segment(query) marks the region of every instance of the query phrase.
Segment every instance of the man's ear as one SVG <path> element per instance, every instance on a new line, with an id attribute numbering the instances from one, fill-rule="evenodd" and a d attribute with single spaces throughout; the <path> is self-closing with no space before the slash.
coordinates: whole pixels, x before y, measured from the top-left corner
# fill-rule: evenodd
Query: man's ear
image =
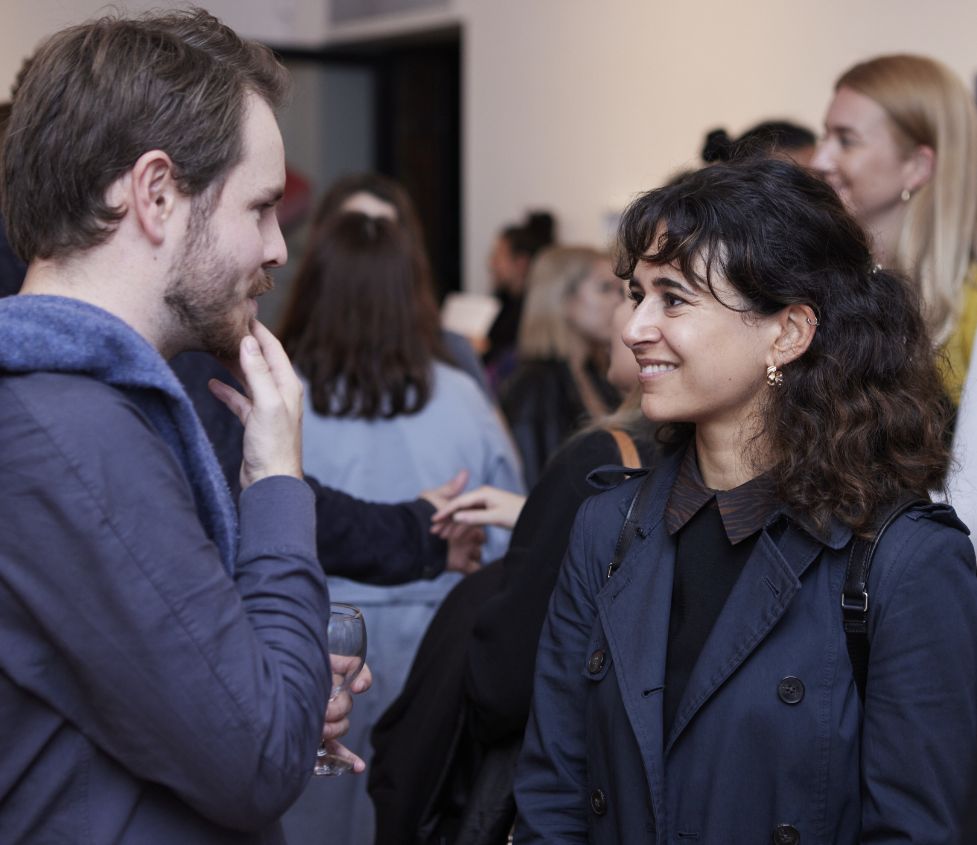
<path id="1" fill-rule="evenodd" d="M 773 344 L 773 363 L 779 366 L 789 363 L 804 354 L 812 342 L 819 323 L 817 316 L 810 306 L 801 304 L 792 304 L 782 309 L 775 317 L 779 332 Z"/>
<path id="2" fill-rule="evenodd" d="M 175 181 L 173 163 L 165 151 L 153 150 L 143 154 L 135 163 L 130 174 L 130 201 L 138 224 L 149 240 L 155 245 L 162 245 L 167 229 L 167 223 L 172 217 L 177 200 L 180 193 Z"/>

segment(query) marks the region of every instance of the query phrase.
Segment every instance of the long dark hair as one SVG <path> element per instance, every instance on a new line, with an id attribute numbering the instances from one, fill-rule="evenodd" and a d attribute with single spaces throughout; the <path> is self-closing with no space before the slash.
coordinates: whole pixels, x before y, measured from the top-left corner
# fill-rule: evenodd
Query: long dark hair
<path id="1" fill-rule="evenodd" d="M 278 335 L 296 367 L 308 379 L 311 404 L 317 413 L 341 417 L 386 418 L 419 412 L 430 399 L 433 387 L 432 363 L 439 346 L 439 315 L 428 281 L 419 266 L 419 249 L 406 231 L 392 221 L 350 212 L 325 218 L 313 231 L 292 288 Z"/>
<path id="2" fill-rule="evenodd" d="M 666 186 L 640 196 L 626 211 L 620 226 L 619 274 L 629 279 L 639 261 L 676 264 L 688 279 L 712 291 L 715 274 L 722 274 L 748 304 L 746 313 L 770 315 L 791 304 L 810 305 L 820 322 L 808 351 L 784 368 L 783 386 L 767 393 L 760 446 L 784 503 L 823 528 L 833 516 L 859 532 L 866 531 L 878 507 L 907 491 L 921 495 L 941 485 L 948 459 L 945 435 L 948 424 L 948 405 L 914 287 L 904 279 L 874 267 L 865 235 L 826 183 L 797 167 L 780 161 L 753 159 L 683 174 Z M 665 427 L 671 437 L 682 436 L 681 426 Z"/>

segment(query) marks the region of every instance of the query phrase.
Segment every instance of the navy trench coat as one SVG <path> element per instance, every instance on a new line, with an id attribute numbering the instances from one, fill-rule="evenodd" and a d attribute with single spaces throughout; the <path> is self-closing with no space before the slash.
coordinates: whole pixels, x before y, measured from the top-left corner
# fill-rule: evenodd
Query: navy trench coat
<path id="1" fill-rule="evenodd" d="M 539 645 L 532 713 L 516 777 L 517 843 L 781 843 L 973 843 L 977 841 L 977 581 L 973 548 L 965 528 L 945 505 L 904 515 L 889 528 L 876 554 L 869 585 L 870 662 L 864 708 L 855 686 L 841 620 L 840 597 L 851 531 L 838 524 L 823 538 L 785 516 L 765 528 L 699 656 L 668 736 L 663 735 L 662 703 L 675 548 L 663 525 L 664 510 L 680 456 L 662 461 L 635 539 L 619 570 L 608 580 L 606 571 L 637 479 L 587 501 L 579 512 Z"/>

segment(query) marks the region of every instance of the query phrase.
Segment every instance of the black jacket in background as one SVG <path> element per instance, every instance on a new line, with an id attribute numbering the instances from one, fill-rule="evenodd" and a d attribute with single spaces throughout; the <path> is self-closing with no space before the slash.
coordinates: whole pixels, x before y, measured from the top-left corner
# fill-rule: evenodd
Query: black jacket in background
<path id="1" fill-rule="evenodd" d="M 381 504 L 362 500 L 321 484 L 307 475 L 306 480 L 315 493 L 317 551 L 320 563 L 327 574 L 377 585 L 393 585 L 435 576 L 444 570 L 446 543 L 430 533 L 430 519 L 434 512 L 434 506 L 422 499 L 398 504 Z M 216 378 L 242 390 L 241 386 L 216 358 L 204 352 L 184 352 L 169 362 L 184 385 L 210 438 L 235 500 L 240 494 L 240 467 L 242 459 L 243 428 L 237 418 L 211 394 L 207 385 L 210 378 Z"/>
<path id="2" fill-rule="evenodd" d="M 585 481 L 590 471 L 603 465 L 621 463 L 616 443 L 607 431 L 596 430 L 574 438 L 554 456 L 530 494 L 515 527 L 506 556 L 460 582 L 440 606 L 420 646 L 403 691 L 378 722 L 371 736 L 374 753 L 367 786 L 377 811 L 376 845 L 413 845 L 439 842 L 424 823 L 462 813 L 467 795 L 451 795 L 457 773 L 454 767 L 477 769 L 484 749 L 521 739 L 528 718 L 535 662 L 536 646 L 578 507 L 597 490 Z M 650 464 L 656 451 L 652 443 L 637 443 L 644 465 Z"/>
<path id="3" fill-rule="evenodd" d="M 522 362 L 501 390 L 500 403 L 521 457 L 527 489 L 532 489 L 549 459 L 572 435 L 590 421 L 590 416 L 581 399 L 571 371 L 565 362 L 552 359 Z M 597 371 L 588 366 L 586 373 L 609 409 L 617 406 L 622 399 L 615 388 Z"/>

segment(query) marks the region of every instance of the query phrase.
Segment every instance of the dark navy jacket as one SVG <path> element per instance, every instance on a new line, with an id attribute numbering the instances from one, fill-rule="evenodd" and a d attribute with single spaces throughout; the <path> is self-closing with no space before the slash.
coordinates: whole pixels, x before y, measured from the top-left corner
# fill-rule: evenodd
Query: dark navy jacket
<path id="1" fill-rule="evenodd" d="M 219 843 L 281 843 L 278 818 L 299 794 L 310 776 L 328 692 L 325 626 L 329 600 L 315 552 L 313 495 L 304 481 L 280 476 L 251 485 L 240 498 L 240 548 L 233 581 L 199 521 L 189 483 L 179 463 L 141 411 L 118 390 L 84 376 L 38 373 L 0 379 L 0 593 L 0 843 L 40 845 L 215 845 Z"/>
<path id="2" fill-rule="evenodd" d="M 690 677 L 669 736 L 663 735 L 662 701 L 675 549 L 662 518 L 678 461 L 672 457 L 658 471 L 639 532 L 619 570 L 608 580 L 607 569 L 636 480 L 587 501 L 580 510 L 539 645 L 532 714 L 517 774 L 518 843 L 798 843 L 977 843 L 977 596 L 974 551 L 962 524 L 943 505 L 905 515 L 892 524 L 878 548 L 869 585 L 870 662 L 864 710 L 854 683 L 841 620 L 840 597 L 851 532 L 837 524 L 824 540 L 783 516 L 765 529 L 713 628 Z"/>

